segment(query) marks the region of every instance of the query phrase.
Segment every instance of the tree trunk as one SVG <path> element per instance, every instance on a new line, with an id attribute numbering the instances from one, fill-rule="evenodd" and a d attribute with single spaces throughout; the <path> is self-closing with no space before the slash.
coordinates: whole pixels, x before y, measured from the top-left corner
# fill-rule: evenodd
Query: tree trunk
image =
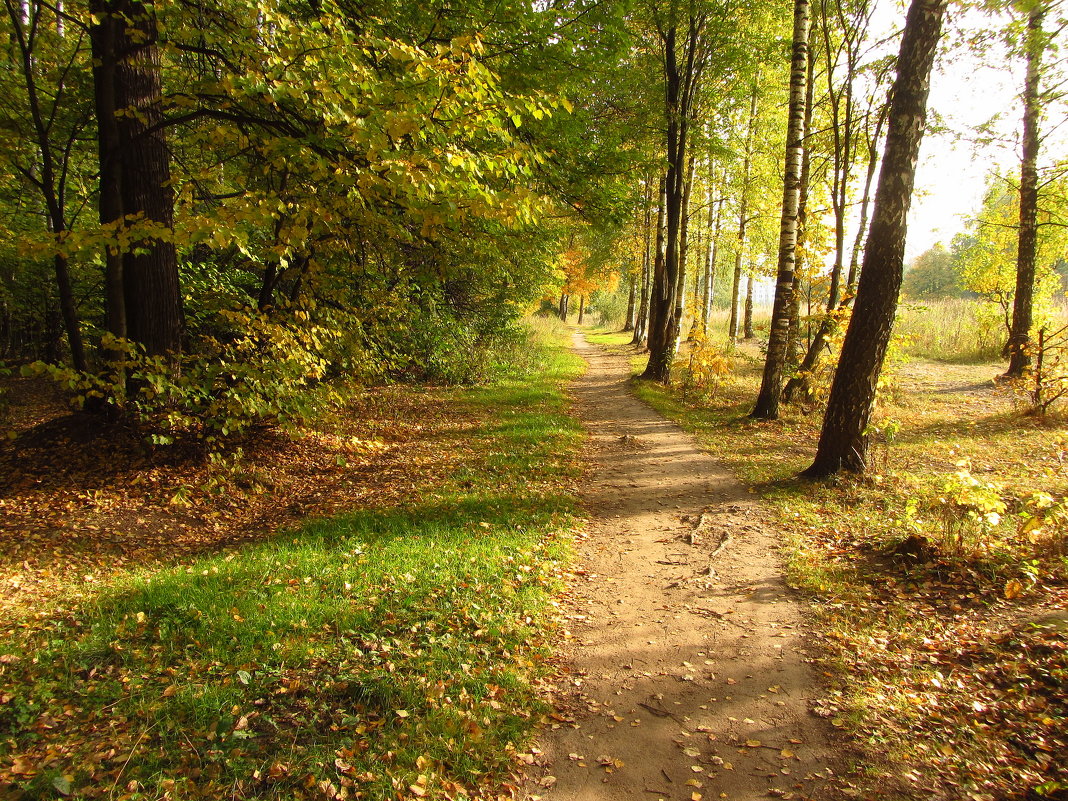
<path id="1" fill-rule="evenodd" d="M 724 195 L 720 195 L 715 204 L 711 203 L 711 191 L 709 197 L 709 217 L 708 224 L 710 233 L 705 265 L 705 272 L 704 295 L 702 301 L 701 324 L 701 332 L 703 336 L 708 337 L 708 329 L 714 301 L 714 287 L 716 275 L 716 268 L 722 217 L 722 207 L 725 200 Z"/>
<path id="2" fill-rule="evenodd" d="M 758 96 L 756 83 L 754 84 L 751 99 L 751 103 L 743 162 L 743 173 L 742 188 L 739 206 L 737 238 L 732 289 L 731 313 L 728 333 L 729 339 L 732 343 L 737 341 L 739 328 L 739 306 L 741 286 L 742 264 L 748 218 L 748 196 L 755 129 Z"/>
<path id="3" fill-rule="evenodd" d="M 585 296 L 584 294 L 580 296 L 579 302 L 580 302 L 578 315 L 577 322 L 578 325 L 582 325 L 584 320 L 585 308 Z"/>
<path id="4" fill-rule="evenodd" d="M 665 180 L 665 211 L 666 223 L 663 270 L 655 275 L 651 303 L 649 360 L 641 378 L 667 384 L 670 378 L 679 326 L 677 299 L 681 264 L 680 238 L 684 211 L 685 177 L 687 162 L 687 143 L 688 121 L 682 112 L 682 77 L 675 62 L 675 31 L 667 31 L 665 43 L 666 80 L 667 166 Z"/>
<path id="5" fill-rule="evenodd" d="M 19 64 L 27 93 L 28 109 L 36 140 L 40 173 L 38 185 L 43 195 L 49 230 L 57 239 L 57 251 L 53 257 L 53 266 L 59 300 L 59 308 L 71 355 L 71 362 L 76 370 L 85 371 L 87 367 L 76 304 L 72 290 L 67 257 L 58 251 L 58 241 L 67 229 L 63 180 L 57 180 L 57 166 L 61 171 L 65 165 L 62 155 L 57 165 L 50 128 L 52 120 L 42 107 L 38 91 L 33 51 L 33 32 L 39 24 L 39 17 L 43 9 L 39 6 L 18 8 L 9 0 L 6 6 L 12 25 L 12 40 L 18 50 Z"/>
<path id="6" fill-rule="evenodd" d="M 797 244 L 794 282 L 791 294 L 790 314 L 785 374 L 791 374 L 796 371 L 800 358 L 801 341 L 800 330 L 800 315 L 803 281 L 802 276 L 805 263 L 805 245 L 807 238 L 807 210 L 811 170 L 811 148 L 809 140 L 811 135 L 814 102 L 814 80 L 816 59 L 813 49 L 815 38 L 815 26 L 810 23 L 809 34 L 809 48 L 807 68 L 805 110 L 801 169 L 798 204 L 798 240 Z"/>
<path id="7" fill-rule="evenodd" d="M 173 230 L 173 191 L 170 185 L 170 166 L 160 102 L 162 95 L 154 4 L 148 0 L 91 0 L 90 9 L 94 19 L 90 31 L 94 64 L 94 83 L 99 132 L 100 184 L 100 220 L 107 226 L 131 227 L 145 222 Z M 181 348 L 182 315 L 176 251 L 170 240 L 149 235 L 140 238 L 123 253 L 109 246 L 106 281 L 108 300 L 109 331 L 117 336 L 126 336 L 143 346 L 149 355 L 175 355 Z"/>
<path id="8" fill-rule="evenodd" d="M 1017 270 L 1011 329 L 1008 344 L 1009 364 L 1004 377 L 1021 378 L 1030 366 L 1031 358 L 1028 350 L 1031 343 L 1030 334 L 1033 321 L 1033 299 L 1036 267 L 1038 184 L 1037 162 L 1040 140 L 1039 132 L 1041 105 L 1039 89 L 1044 38 L 1042 27 L 1045 10 L 1045 2 L 1035 2 L 1029 14 L 1026 41 L 1026 72 L 1023 99 L 1024 106 L 1021 169 L 1019 223 L 1017 249 Z"/>
<path id="9" fill-rule="evenodd" d="M 912 0 L 907 17 L 899 56 L 885 151 L 853 314 L 843 343 L 841 357 L 834 377 L 814 462 L 803 474 L 808 477 L 824 477 L 845 470 L 860 472 L 866 468 L 868 448 L 867 428 L 874 408 L 877 383 L 891 334 L 902 277 L 907 215 L 911 201 L 917 157 L 925 125 L 930 74 L 948 0 Z"/>
<path id="10" fill-rule="evenodd" d="M 562 292 L 560 296 L 558 308 L 558 314 L 561 321 L 566 323 L 567 321 L 569 296 L 566 293 Z"/>
<path id="11" fill-rule="evenodd" d="M 858 230 L 852 247 L 844 297 L 839 302 L 837 307 L 839 314 L 829 313 L 821 320 L 802 360 L 784 388 L 782 398 L 784 402 L 791 403 L 798 397 L 811 398 L 812 375 L 825 353 L 829 352 L 829 342 L 837 330 L 844 311 L 852 302 L 859 270 L 860 255 L 866 235 L 871 198 L 871 190 L 878 165 L 878 142 L 890 108 L 887 102 L 879 110 L 874 130 L 867 129 L 870 136 L 867 143 L 868 156 L 865 180 L 861 203 L 861 210 Z"/>
<path id="12" fill-rule="evenodd" d="M 754 277 L 751 271 L 747 275 L 745 304 L 744 309 L 744 320 L 743 327 L 744 339 L 749 340 L 755 338 L 753 323 L 754 289 Z"/>
<path id="13" fill-rule="evenodd" d="M 686 283 L 689 249 L 689 209 L 694 168 L 694 158 L 688 158 L 685 180 L 683 191 L 679 241 L 679 267 L 677 283 L 675 306 L 675 317 L 677 327 L 681 327 L 686 305 Z M 672 348 L 677 352 L 679 337 L 677 333 Z"/>
<path id="14" fill-rule="evenodd" d="M 685 255 L 682 239 L 684 225 L 689 149 L 689 132 L 702 73 L 709 51 L 704 48 L 702 40 L 707 19 L 704 15 L 689 13 L 680 42 L 676 18 L 677 6 L 672 6 L 672 18 L 666 22 L 658 19 L 657 28 L 663 51 L 666 135 L 666 235 L 663 271 L 654 283 L 651 302 L 649 361 L 641 377 L 668 384 L 682 321 L 677 296 Z"/>
<path id="15" fill-rule="evenodd" d="M 791 314 L 795 279 L 806 113 L 807 78 L 808 74 L 809 0 L 795 0 L 792 61 L 789 100 L 789 116 L 784 167 L 784 186 L 780 230 L 776 286 L 762 383 L 755 406 L 749 416 L 756 419 L 777 419 L 789 344 Z"/>
<path id="16" fill-rule="evenodd" d="M 657 214 L 657 225 L 654 257 L 650 284 L 649 311 L 646 334 L 647 346 L 650 352 L 650 365 L 652 361 L 652 354 L 659 351 L 664 334 L 662 317 L 665 313 L 665 304 L 673 301 L 673 296 L 666 298 L 661 296 L 666 290 L 665 268 L 666 258 L 666 227 L 667 223 L 666 202 L 666 179 L 662 176 L 659 183 L 660 201 Z"/>
<path id="17" fill-rule="evenodd" d="M 652 255 L 650 251 L 653 242 L 652 227 L 652 180 L 649 176 L 646 180 L 646 187 L 644 217 L 644 243 L 642 260 L 641 289 L 640 299 L 637 319 L 631 344 L 641 346 L 645 344 L 648 328 L 649 302 L 651 283 Z"/>
<path id="18" fill-rule="evenodd" d="M 628 303 L 624 325 L 623 332 L 632 332 L 635 328 L 635 324 L 637 300 L 637 290 L 639 278 L 637 274 L 632 272 L 628 277 Z"/>

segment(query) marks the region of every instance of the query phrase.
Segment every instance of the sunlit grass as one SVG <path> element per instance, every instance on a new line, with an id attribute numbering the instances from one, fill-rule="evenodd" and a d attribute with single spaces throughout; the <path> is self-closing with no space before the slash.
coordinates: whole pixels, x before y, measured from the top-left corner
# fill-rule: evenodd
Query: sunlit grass
<path id="1" fill-rule="evenodd" d="M 271 798 L 392 797 L 396 794 L 450 797 L 501 781 L 514 767 L 515 750 L 528 739 L 541 711 L 532 683 L 546 671 L 552 587 L 568 546 L 559 534 L 569 527 L 574 504 L 569 490 L 582 431 L 568 414 L 561 384 L 582 370 L 581 361 L 561 349 L 553 331 L 543 331 L 532 347 L 540 351 L 541 369 L 479 388 L 444 390 L 429 400 L 477 423 L 467 430 L 465 468 L 417 497 L 399 488 L 396 506 L 316 521 L 228 554 L 197 559 L 186 565 L 124 576 L 72 614 L 45 622 L 0 646 L 0 789 L 27 797 L 122 798 L 260 797 Z"/>

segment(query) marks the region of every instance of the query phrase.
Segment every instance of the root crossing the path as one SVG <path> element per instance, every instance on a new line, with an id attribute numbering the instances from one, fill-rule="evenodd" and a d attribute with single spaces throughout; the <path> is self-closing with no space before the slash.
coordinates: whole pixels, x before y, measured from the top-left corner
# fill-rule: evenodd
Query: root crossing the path
<path id="1" fill-rule="evenodd" d="M 591 433 L 583 503 L 590 524 L 579 546 L 578 576 L 566 597 L 568 640 L 555 700 L 557 710 L 541 737 L 539 763 L 530 770 L 527 797 L 557 801 L 827 798 L 835 793 L 827 725 L 808 711 L 816 690 L 806 651 L 804 610 L 784 584 L 775 535 L 753 495 L 690 436 L 630 395 L 628 357 L 605 353 L 575 334 L 575 345 L 590 367 L 573 388 L 576 409 Z"/>

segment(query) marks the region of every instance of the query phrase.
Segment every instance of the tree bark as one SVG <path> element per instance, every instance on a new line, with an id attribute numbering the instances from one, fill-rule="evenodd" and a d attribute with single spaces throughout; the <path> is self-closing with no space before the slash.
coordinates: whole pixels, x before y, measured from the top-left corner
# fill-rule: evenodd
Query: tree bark
<path id="1" fill-rule="evenodd" d="M 631 345 L 643 346 L 646 341 L 648 326 L 649 302 L 651 282 L 652 255 L 650 251 L 653 242 L 652 225 L 652 178 L 647 176 L 646 183 L 644 218 L 644 243 L 642 261 L 641 284 L 641 292 L 638 313 Z"/>
<path id="2" fill-rule="evenodd" d="M 666 147 L 666 220 L 664 268 L 657 281 L 655 276 L 651 301 L 649 360 L 641 378 L 668 384 L 682 322 L 677 296 L 685 255 L 681 240 L 684 225 L 690 130 L 697 94 L 708 53 L 703 46 L 704 30 L 707 20 L 691 8 L 681 26 L 674 17 L 679 7 L 672 5 L 672 19 L 656 21 L 658 34 L 662 43 L 665 95 Z"/>
<path id="3" fill-rule="evenodd" d="M 784 164 L 784 184 L 779 243 L 776 287 L 762 383 L 755 406 L 749 416 L 756 419 L 777 419 L 790 337 L 790 324 L 795 278 L 804 145 L 809 48 L 809 0 L 795 0 L 794 13 L 793 48 L 789 98 L 789 116 Z"/>
<path id="4" fill-rule="evenodd" d="M 639 280 L 639 276 L 635 273 L 631 273 L 628 277 L 628 304 L 624 323 L 623 332 L 633 332 L 635 328 L 635 324 L 637 301 L 637 289 Z"/>
<path id="5" fill-rule="evenodd" d="M 914 184 L 915 168 L 926 120 L 926 108 L 931 71 L 948 0 L 912 0 L 907 16 L 899 57 L 883 162 L 874 205 L 872 225 L 866 245 L 854 310 L 843 344 L 841 357 L 834 377 L 814 462 L 802 475 L 815 478 L 828 476 L 844 470 L 860 472 L 866 469 L 869 440 L 867 430 L 874 407 L 877 383 L 891 334 L 903 272 L 903 262 L 907 217 Z"/>
<path id="6" fill-rule="evenodd" d="M 721 232 L 722 208 L 725 198 L 722 193 L 713 205 L 710 191 L 709 198 L 709 216 L 708 225 L 710 233 L 705 266 L 705 272 L 704 295 L 702 301 L 701 324 L 701 331 L 703 336 L 707 337 L 709 324 L 714 300 L 714 291 L 720 232 Z"/>
<path id="7" fill-rule="evenodd" d="M 680 329 L 686 306 L 686 279 L 688 272 L 689 240 L 689 225 L 690 219 L 689 210 L 694 168 L 694 159 L 690 157 L 687 165 L 682 200 L 679 243 L 679 266 L 676 293 L 675 308 L 676 327 Z M 673 351 L 677 352 L 680 333 L 676 332 L 675 339 L 672 346 Z"/>
<path id="8" fill-rule="evenodd" d="M 812 374 L 829 348 L 830 340 L 837 330 L 844 310 L 851 304 L 859 271 L 860 256 L 865 239 L 871 201 L 871 190 L 878 165 L 878 144 L 890 105 L 884 102 L 878 111 L 874 131 L 866 125 L 867 145 L 867 166 L 861 204 L 861 211 L 857 234 L 853 243 L 846 283 L 845 296 L 837 304 L 838 315 L 830 311 L 821 321 L 802 360 L 784 388 L 782 398 L 784 402 L 791 403 L 799 396 L 811 398 Z"/>
<path id="9" fill-rule="evenodd" d="M 1020 378 L 1029 369 L 1031 362 L 1029 350 L 1033 320 L 1033 299 L 1036 267 L 1038 184 L 1037 161 L 1040 142 L 1039 130 L 1041 109 L 1040 95 L 1041 61 L 1044 46 L 1043 21 L 1046 8 L 1044 2 L 1036 2 L 1028 15 L 1026 43 L 1026 71 L 1023 98 L 1023 125 L 1016 282 L 1011 329 L 1008 342 L 1009 364 L 1005 374 L 1006 378 Z"/>
<path id="10" fill-rule="evenodd" d="M 580 295 L 579 302 L 580 303 L 577 321 L 577 325 L 582 325 L 584 320 L 585 310 L 585 294 Z"/>
<path id="11" fill-rule="evenodd" d="M 59 308 L 71 355 L 71 362 L 76 370 L 85 371 L 87 366 L 76 303 L 71 284 L 68 259 L 59 249 L 59 240 L 67 229 L 64 182 L 56 176 L 57 166 L 61 171 L 66 163 L 61 155 L 58 165 L 53 146 L 51 127 L 52 118 L 47 115 L 41 104 L 34 65 L 33 42 L 42 10 L 41 6 L 17 8 L 11 0 L 7 0 L 6 6 L 12 25 L 12 38 L 18 49 L 19 63 L 27 93 L 28 109 L 36 139 L 40 173 L 38 184 L 43 196 L 50 232 L 55 236 L 57 249 L 53 257 L 53 268 L 59 300 Z"/>
<path id="12" fill-rule="evenodd" d="M 100 190 L 100 219 L 104 225 L 127 228 L 146 224 L 162 229 L 162 235 L 148 233 L 123 252 L 109 246 L 106 278 L 109 330 L 116 336 L 125 336 L 143 346 L 148 355 L 174 355 L 181 350 L 182 314 L 176 250 L 169 232 L 173 231 L 173 191 L 170 185 L 170 160 L 160 102 L 162 94 L 154 3 L 149 0 L 92 0 L 89 7 L 94 19 L 90 31 L 94 65 L 95 102 L 99 126 Z"/>
<path id="13" fill-rule="evenodd" d="M 650 354 L 661 348 L 661 341 L 663 337 L 663 323 L 661 319 L 665 308 L 664 298 L 657 295 L 666 291 L 666 280 L 664 276 L 666 257 L 666 179 L 662 176 L 659 183 L 659 195 L 660 201 L 657 213 L 657 224 L 654 256 L 650 284 L 648 318 L 646 334 L 646 341 Z M 672 297 L 667 300 L 674 301 Z"/>
<path id="14" fill-rule="evenodd" d="M 743 161 L 741 197 L 739 203 L 737 238 L 732 289 L 731 313 L 728 331 L 729 341 L 737 342 L 739 329 L 739 307 L 741 288 L 742 265 L 748 216 L 748 197 L 755 130 L 758 94 L 756 84 L 754 83 L 752 94 Z"/>

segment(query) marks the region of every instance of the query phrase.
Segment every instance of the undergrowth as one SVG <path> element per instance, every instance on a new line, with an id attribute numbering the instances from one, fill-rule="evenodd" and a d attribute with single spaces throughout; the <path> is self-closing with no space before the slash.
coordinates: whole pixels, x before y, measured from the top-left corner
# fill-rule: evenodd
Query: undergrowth
<path id="1" fill-rule="evenodd" d="M 426 401 L 472 421 L 465 443 L 470 449 L 462 469 L 417 494 L 399 492 L 397 504 L 309 522 L 264 541 L 165 567 L 132 571 L 109 582 L 74 610 L 30 623 L 0 647 L 0 794 L 13 798 L 449 798 L 494 792 L 507 782 L 516 755 L 542 711 L 531 686 L 543 672 L 551 621 L 551 588 L 567 545 L 559 536 L 571 523 L 574 458 L 582 433 L 567 413 L 560 385 L 581 368 L 544 329 L 530 345 L 541 357 L 535 369 L 475 389 L 431 392 Z"/>

